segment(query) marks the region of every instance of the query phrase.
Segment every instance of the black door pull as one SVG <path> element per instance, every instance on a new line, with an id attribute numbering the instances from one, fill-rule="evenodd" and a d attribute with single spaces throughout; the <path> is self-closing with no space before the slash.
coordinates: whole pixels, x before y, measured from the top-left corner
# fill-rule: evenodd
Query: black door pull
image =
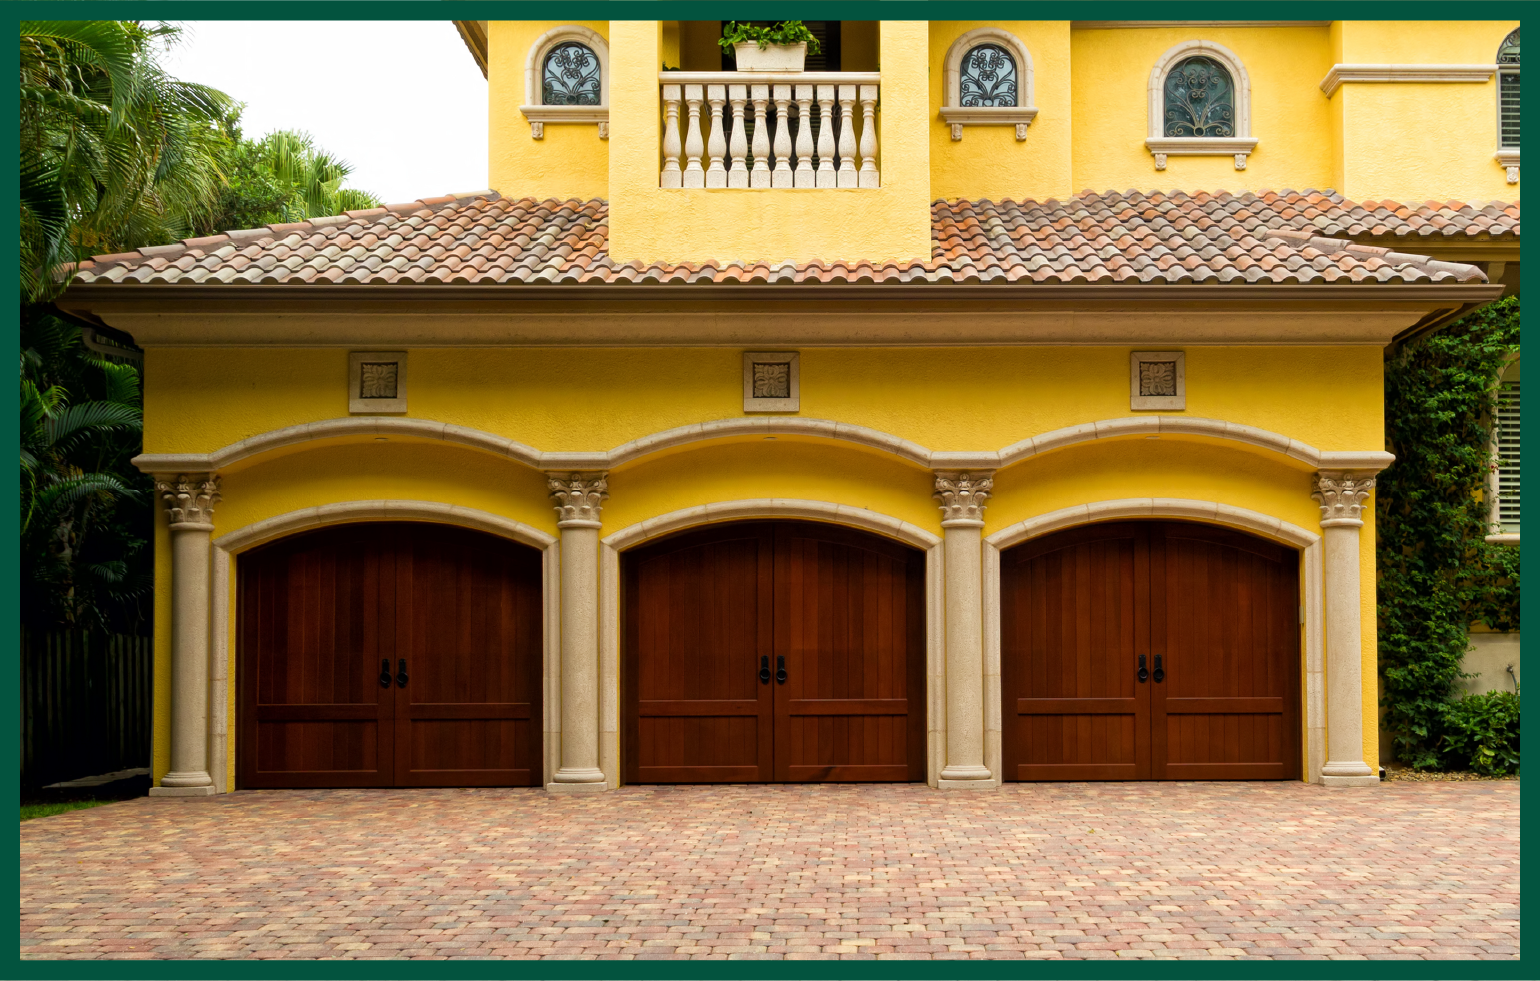
<path id="1" fill-rule="evenodd" d="M 1162 655 L 1156 653 L 1154 663 L 1153 680 L 1157 683 L 1162 683 L 1165 677 L 1165 672 L 1162 665 Z"/>
<path id="2" fill-rule="evenodd" d="M 396 678 L 398 686 L 403 688 L 407 686 L 409 679 L 407 671 L 407 660 L 403 658 L 398 660 L 398 672 Z"/>
<path id="3" fill-rule="evenodd" d="M 392 682 L 389 662 L 389 658 L 382 659 L 379 679 L 379 683 L 382 688 L 389 688 Z"/>
<path id="4" fill-rule="evenodd" d="M 759 681 L 763 684 L 768 684 L 771 679 L 771 671 L 769 663 L 769 655 L 761 657 L 761 663 L 759 671 Z"/>
<path id="5" fill-rule="evenodd" d="M 1137 678 L 1140 683 L 1146 682 L 1149 676 L 1149 672 L 1147 666 L 1147 656 L 1142 654 L 1138 656 L 1138 667 Z"/>
<path id="6" fill-rule="evenodd" d="M 778 684 L 784 684 L 788 678 L 785 662 L 785 656 L 777 656 L 777 669 L 775 677 Z"/>

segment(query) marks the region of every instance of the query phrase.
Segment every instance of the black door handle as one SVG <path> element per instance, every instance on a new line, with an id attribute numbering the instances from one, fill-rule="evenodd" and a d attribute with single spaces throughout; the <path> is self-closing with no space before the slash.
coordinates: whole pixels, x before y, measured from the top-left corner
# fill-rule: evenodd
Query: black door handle
<path id="1" fill-rule="evenodd" d="M 761 657 L 761 663 L 759 671 L 759 681 L 763 684 L 768 684 L 771 679 L 771 672 L 769 664 L 769 655 Z"/>
<path id="2" fill-rule="evenodd" d="M 389 662 L 389 658 L 382 659 L 379 679 L 379 683 L 382 688 L 389 688 L 392 682 Z"/>
<path id="3" fill-rule="evenodd" d="M 1138 667 L 1137 678 L 1140 683 L 1145 683 L 1150 675 L 1147 666 L 1147 656 L 1142 654 L 1138 656 Z"/>
<path id="4" fill-rule="evenodd" d="M 398 672 L 396 678 L 398 686 L 404 688 L 408 684 L 409 678 L 407 671 L 407 664 L 406 659 L 402 658 L 398 660 Z"/>
<path id="5" fill-rule="evenodd" d="M 1157 683 L 1163 682 L 1165 676 L 1165 672 L 1162 665 L 1162 655 L 1156 653 L 1154 662 L 1155 666 L 1153 676 L 1153 680 Z"/>
<path id="6" fill-rule="evenodd" d="M 775 677 L 778 684 L 784 684 L 788 677 L 785 665 L 785 656 L 777 656 L 777 669 Z"/>

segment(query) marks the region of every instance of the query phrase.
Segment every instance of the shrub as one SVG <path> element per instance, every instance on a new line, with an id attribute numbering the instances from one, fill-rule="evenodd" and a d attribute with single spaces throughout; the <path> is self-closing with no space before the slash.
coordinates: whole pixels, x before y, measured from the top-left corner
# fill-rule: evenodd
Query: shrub
<path id="1" fill-rule="evenodd" d="M 1484 694 L 1472 694 L 1450 703 L 1444 713 L 1443 747 L 1448 765 L 1491 776 L 1498 776 L 1519 772 L 1519 741 L 1520 697 L 1518 692 L 1496 691 Z"/>

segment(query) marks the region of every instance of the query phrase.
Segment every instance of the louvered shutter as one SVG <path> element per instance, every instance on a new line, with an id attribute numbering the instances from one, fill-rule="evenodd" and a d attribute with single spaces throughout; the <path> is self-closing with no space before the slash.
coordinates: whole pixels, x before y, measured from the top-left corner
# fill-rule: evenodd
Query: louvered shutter
<path id="1" fill-rule="evenodd" d="M 1498 495 L 1498 518 L 1503 532 L 1518 533 L 1520 529 L 1520 381 L 1502 383 L 1497 413 Z"/>
<path id="2" fill-rule="evenodd" d="M 1499 49 L 1497 58 L 1498 66 L 1500 129 L 1500 148 L 1516 149 L 1520 147 L 1520 32 L 1517 28 L 1505 38 Z"/>

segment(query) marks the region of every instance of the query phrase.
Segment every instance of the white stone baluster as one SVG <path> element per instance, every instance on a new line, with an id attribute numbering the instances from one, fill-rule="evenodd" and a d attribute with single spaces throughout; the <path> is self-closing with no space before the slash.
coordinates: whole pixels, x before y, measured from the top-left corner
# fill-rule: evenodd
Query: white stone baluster
<path id="1" fill-rule="evenodd" d="M 853 106 L 856 96 L 856 85 L 840 84 L 838 88 L 840 128 L 838 143 L 840 161 L 837 177 L 837 187 L 858 187 L 858 173 L 855 159 L 856 145 Z"/>
<path id="2" fill-rule="evenodd" d="M 800 84 L 795 86 L 795 93 L 798 110 L 798 130 L 796 140 L 796 161 L 794 187 L 816 187 L 816 177 L 812 164 L 814 146 L 812 138 L 812 104 L 814 89 L 813 84 Z"/>
<path id="3" fill-rule="evenodd" d="M 863 122 L 860 143 L 861 162 L 859 180 L 859 187 L 864 188 L 880 188 L 880 176 L 876 161 L 877 145 L 877 136 L 874 117 L 879 86 L 875 85 L 861 85 L 859 95 L 862 108 Z"/>
<path id="4" fill-rule="evenodd" d="M 682 174 L 679 163 L 681 144 L 678 121 L 681 85 L 663 85 L 663 94 L 665 117 L 665 131 L 663 145 L 663 166 L 659 185 L 664 188 L 682 188 Z"/>
<path id="5" fill-rule="evenodd" d="M 822 188 L 831 188 L 837 186 L 836 171 L 836 147 L 834 135 L 835 127 L 833 109 L 836 86 L 829 84 L 818 84 L 816 88 L 820 126 L 817 143 L 818 161 L 816 180 L 816 186 Z"/>
<path id="6" fill-rule="evenodd" d="M 749 186 L 746 158 L 748 148 L 745 130 L 744 109 L 747 93 L 747 85 L 729 85 L 728 91 L 732 115 L 732 134 L 730 140 L 730 165 L 728 175 L 728 187 L 745 188 Z"/>
<path id="7" fill-rule="evenodd" d="M 790 134 L 790 124 L 791 116 L 789 103 L 792 93 L 792 86 L 788 84 L 777 84 L 772 87 L 777 113 L 774 141 L 775 164 L 772 176 L 772 188 L 788 188 L 794 186 L 794 177 L 790 164 L 792 145 Z"/>
<path id="8" fill-rule="evenodd" d="M 726 85 L 707 85 L 706 89 L 710 115 L 710 133 L 707 148 L 709 161 L 706 170 L 706 186 L 712 188 L 722 188 L 727 186 L 727 177 L 723 162 L 726 151 L 726 142 L 722 124 L 722 113 L 726 98 Z"/>
<path id="9" fill-rule="evenodd" d="M 751 90 L 754 115 L 753 153 L 754 161 L 750 177 L 750 186 L 756 188 L 767 188 L 771 186 L 771 177 L 769 161 L 770 140 L 767 125 L 767 106 L 769 95 L 769 85 L 752 85 Z"/>
<path id="10" fill-rule="evenodd" d="M 700 114 L 703 91 L 703 85 L 684 85 L 685 102 L 688 108 L 688 116 L 685 143 L 686 164 L 684 173 L 683 186 L 689 188 L 700 188 L 705 186 L 705 174 L 700 162 L 704 148 L 700 125 Z"/>

